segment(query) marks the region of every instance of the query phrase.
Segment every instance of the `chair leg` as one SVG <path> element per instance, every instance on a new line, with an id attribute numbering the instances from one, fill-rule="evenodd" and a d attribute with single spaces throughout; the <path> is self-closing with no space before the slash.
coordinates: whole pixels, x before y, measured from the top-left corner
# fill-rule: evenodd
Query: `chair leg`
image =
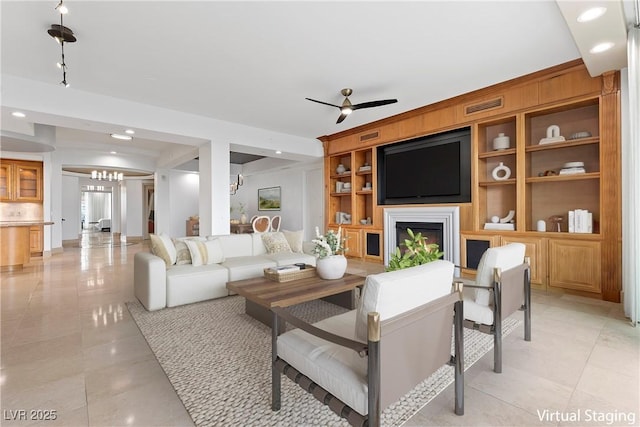
<path id="1" fill-rule="evenodd" d="M 501 283 L 496 281 L 494 284 L 494 373 L 502 373 L 502 324 Z"/>
<path id="2" fill-rule="evenodd" d="M 277 356 L 277 343 L 279 324 L 279 319 L 277 313 L 272 313 L 272 411 L 278 411 L 281 407 L 281 375 L 276 366 Z"/>
<path id="3" fill-rule="evenodd" d="M 524 305 L 525 303 L 524 318 L 525 341 L 531 341 L 531 289 L 530 270 L 528 267 L 525 271 L 524 296 Z"/>
<path id="4" fill-rule="evenodd" d="M 455 303 L 454 328 L 455 358 L 455 363 L 454 367 L 455 371 L 455 405 L 454 409 L 456 415 L 464 415 L 464 340 L 463 323 L 464 319 L 463 310 L 463 301 L 459 301 Z"/>

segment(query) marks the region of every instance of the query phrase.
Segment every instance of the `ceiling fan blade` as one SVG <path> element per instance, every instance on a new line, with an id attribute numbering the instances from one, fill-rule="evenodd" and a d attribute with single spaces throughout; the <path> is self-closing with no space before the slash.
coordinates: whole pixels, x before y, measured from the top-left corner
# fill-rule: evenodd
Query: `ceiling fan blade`
<path id="1" fill-rule="evenodd" d="M 348 114 L 341 113 L 336 122 L 336 124 L 338 124 L 342 122 L 348 115 Z"/>
<path id="2" fill-rule="evenodd" d="M 354 110 L 368 108 L 381 106 L 396 103 L 398 99 L 386 99 L 388 100 L 383 100 L 367 102 L 356 104 L 352 106 L 353 111 Z"/>
<path id="3" fill-rule="evenodd" d="M 341 109 L 340 108 L 342 107 L 336 105 L 321 101 L 309 98 L 304 98 L 310 101 L 326 105 Z"/>

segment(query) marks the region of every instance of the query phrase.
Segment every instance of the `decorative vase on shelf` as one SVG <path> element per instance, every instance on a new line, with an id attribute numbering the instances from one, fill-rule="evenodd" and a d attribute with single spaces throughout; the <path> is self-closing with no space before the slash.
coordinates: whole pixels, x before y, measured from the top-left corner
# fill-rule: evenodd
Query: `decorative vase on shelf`
<path id="1" fill-rule="evenodd" d="M 343 174 L 346 170 L 345 166 L 343 164 L 339 164 L 336 170 L 337 174 Z"/>
<path id="2" fill-rule="evenodd" d="M 246 214 L 242 213 L 244 214 L 241 214 L 240 219 L 240 223 L 242 224 L 246 224 L 247 222 L 247 218 Z"/>
<path id="3" fill-rule="evenodd" d="M 319 277 L 326 280 L 329 280 L 342 278 L 345 273 L 347 266 L 347 261 L 345 255 L 331 255 L 326 257 L 317 259 L 316 264 L 316 270 Z"/>
<path id="4" fill-rule="evenodd" d="M 504 133 L 499 133 L 498 137 L 494 138 L 493 142 L 493 146 L 494 150 L 501 150 L 508 149 L 510 145 L 510 140 L 509 136 L 505 136 Z"/>

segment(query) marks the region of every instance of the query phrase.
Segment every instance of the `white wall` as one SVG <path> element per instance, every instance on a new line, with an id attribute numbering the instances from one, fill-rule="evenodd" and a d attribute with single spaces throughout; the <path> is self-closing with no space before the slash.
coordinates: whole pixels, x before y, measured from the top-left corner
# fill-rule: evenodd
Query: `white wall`
<path id="1" fill-rule="evenodd" d="M 168 233 L 171 237 L 185 236 L 186 232 L 186 222 L 190 216 L 199 215 L 199 175 L 196 173 L 172 170 L 169 174 L 169 194 L 171 210 L 170 213 L 170 226 Z"/>

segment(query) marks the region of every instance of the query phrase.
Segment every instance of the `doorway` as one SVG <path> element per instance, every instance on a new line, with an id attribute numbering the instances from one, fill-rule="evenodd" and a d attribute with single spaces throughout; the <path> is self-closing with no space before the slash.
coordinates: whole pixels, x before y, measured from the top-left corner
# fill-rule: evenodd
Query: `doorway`
<path id="1" fill-rule="evenodd" d="M 111 188 L 107 189 L 93 189 L 83 188 L 81 192 L 81 228 L 83 233 L 92 231 L 107 232 L 111 232 L 112 210 L 112 197 Z"/>
<path id="2" fill-rule="evenodd" d="M 149 239 L 149 234 L 155 233 L 155 199 L 154 185 L 151 181 L 150 183 L 143 183 L 143 198 L 144 202 L 143 217 L 143 228 L 144 239 Z"/>

